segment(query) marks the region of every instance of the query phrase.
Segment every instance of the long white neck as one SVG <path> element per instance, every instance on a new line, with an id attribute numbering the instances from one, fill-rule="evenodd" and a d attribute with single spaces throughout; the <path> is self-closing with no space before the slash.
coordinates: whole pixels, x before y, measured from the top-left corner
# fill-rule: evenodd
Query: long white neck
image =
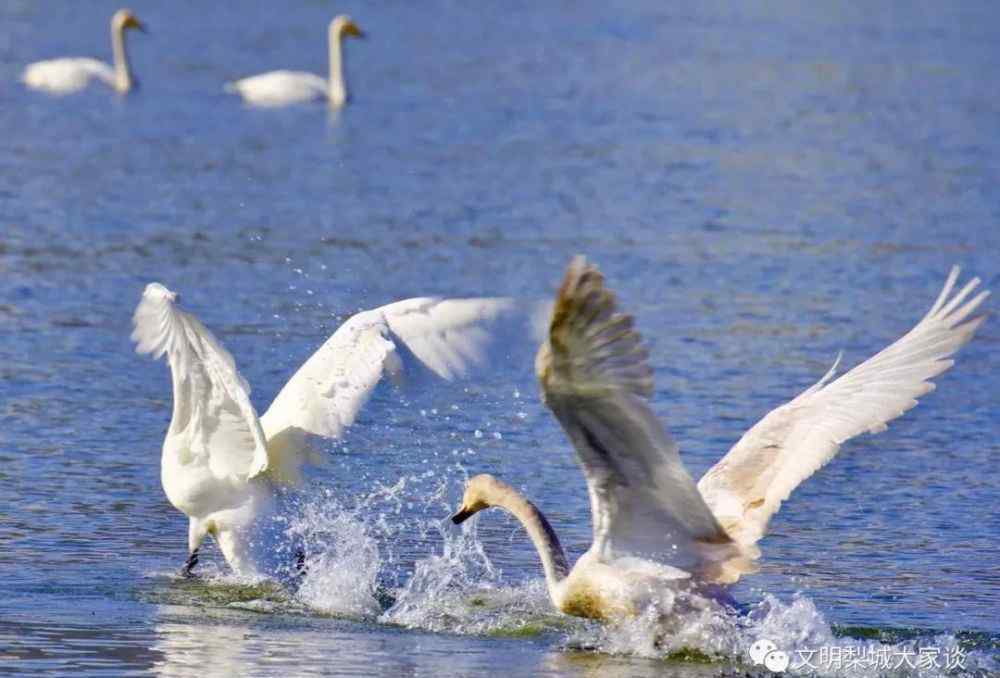
<path id="1" fill-rule="evenodd" d="M 506 510 L 519 520 L 533 542 L 541 560 L 550 596 L 556 601 L 558 584 L 570 573 L 568 562 L 557 536 L 546 518 L 536 506 L 511 487 L 506 486 L 503 493 L 494 498 L 493 504 Z"/>
<path id="2" fill-rule="evenodd" d="M 347 91 L 344 78 L 343 69 L 342 46 L 342 35 L 339 28 L 331 25 L 329 32 L 329 78 L 328 97 L 331 105 L 337 107 L 341 106 L 347 101 Z"/>
<path id="3" fill-rule="evenodd" d="M 120 92 L 128 92 L 132 87 L 133 82 L 129 64 L 124 35 L 124 26 L 119 23 L 113 23 L 111 29 L 112 46 L 115 75 L 115 89 Z"/>

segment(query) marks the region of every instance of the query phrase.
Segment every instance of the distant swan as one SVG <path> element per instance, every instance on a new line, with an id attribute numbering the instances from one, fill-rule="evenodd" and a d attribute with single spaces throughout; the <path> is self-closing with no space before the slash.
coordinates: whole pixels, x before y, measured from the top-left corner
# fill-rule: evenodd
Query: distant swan
<path id="1" fill-rule="evenodd" d="M 486 474 L 469 480 L 460 509 L 451 519 L 457 524 L 486 507 L 497 506 L 510 512 L 524 525 L 541 558 L 550 596 L 556 608 L 570 615 L 607 619 L 636 614 L 655 600 L 670 604 L 672 592 L 684 586 L 729 584 L 755 569 L 756 543 L 764 535 L 769 519 L 797 486 L 834 456 L 842 443 L 863 432 L 879 432 L 935 387 L 928 381 L 953 365 L 949 357 L 971 338 L 985 317 L 965 321 L 989 294 L 985 291 L 965 302 L 980 281 L 976 278 L 951 297 L 960 270 L 954 267 L 932 309 L 909 333 L 870 359 L 833 381 L 837 363 L 819 382 L 765 416 L 696 485 L 682 464 L 678 448 L 646 402 L 653 392 L 652 372 L 632 317 L 616 310 L 616 302 L 596 268 L 579 258 L 570 265 L 555 303 L 548 334 L 535 359 L 544 399 L 574 445 L 588 482 L 593 526 L 593 544 L 571 569 L 554 531 L 539 509 L 513 488 Z"/>
<path id="2" fill-rule="evenodd" d="M 26 67 L 22 75 L 22 80 L 28 87 L 56 94 L 68 94 L 77 92 L 87 87 L 92 79 L 100 81 L 121 93 L 128 93 L 134 87 L 134 79 L 131 72 L 126 47 L 125 30 L 131 28 L 145 32 L 145 28 L 132 11 L 127 9 L 120 9 L 111 18 L 111 39 L 114 63 L 113 67 L 99 60 L 88 58 L 62 58 L 35 62 Z"/>
<path id="3" fill-rule="evenodd" d="M 178 308 L 176 294 L 157 282 L 147 285 L 133 317 L 136 352 L 168 357 L 173 387 L 173 413 L 162 449 L 161 481 L 169 502 L 189 517 L 188 558 L 181 572 L 188 576 L 198 561 L 199 546 L 208 534 L 214 536 L 229 565 L 242 576 L 271 576 L 295 564 L 273 562 L 279 552 L 268 545 L 269 531 L 281 521 L 268 521 L 280 504 L 279 487 L 298 484 L 302 465 L 320 460 L 307 441 L 308 436 L 336 438 L 351 424 L 384 375 L 399 378 L 409 355 L 438 377 L 448 380 L 465 374 L 469 367 L 483 362 L 485 348 L 493 340 L 489 330 L 514 308 L 510 300 L 413 298 L 355 314 L 345 322 L 287 382 L 264 415 L 259 418 L 249 398 L 250 390 L 227 350 L 195 316 Z"/>
<path id="4" fill-rule="evenodd" d="M 363 33 L 348 16 L 339 15 L 330 22 L 328 32 L 329 62 L 329 76 L 328 81 L 311 73 L 282 70 L 269 72 L 227 83 L 226 91 L 241 95 L 247 103 L 259 106 L 282 106 L 326 98 L 332 107 L 341 107 L 347 100 L 347 92 L 343 70 L 342 47 L 342 36 L 363 37 Z"/>

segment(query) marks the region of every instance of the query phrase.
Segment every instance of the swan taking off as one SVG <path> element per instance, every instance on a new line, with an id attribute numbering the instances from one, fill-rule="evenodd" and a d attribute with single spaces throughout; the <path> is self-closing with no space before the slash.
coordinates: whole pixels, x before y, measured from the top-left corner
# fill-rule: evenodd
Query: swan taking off
<path id="1" fill-rule="evenodd" d="M 515 308 L 511 300 L 414 298 L 359 313 L 348 319 L 292 377 L 259 419 L 249 397 L 250 390 L 227 350 L 195 316 L 178 308 L 176 294 L 157 282 L 147 285 L 133 316 L 136 352 L 167 357 L 173 382 L 173 413 L 162 449 L 161 481 L 170 503 L 189 517 L 188 559 L 181 573 L 188 575 L 198 561 L 198 549 L 207 534 L 215 537 L 229 565 L 240 575 L 263 576 L 288 571 L 288 563 L 273 563 L 276 552 L 268 542 L 280 521 L 268 521 L 280 504 L 280 487 L 298 484 L 304 463 L 321 461 L 308 443 L 307 436 L 338 437 L 351 424 L 384 375 L 399 379 L 404 369 L 404 356 L 411 356 L 433 374 L 447 380 L 464 375 L 470 367 L 482 363 L 492 338 L 490 331 Z"/>
<path id="2" fill-rule="evenodd" d="M 88 58 L 61 58 L 36 62 L 26 67 L 22 75 L 22 80 L 28 87 L 56 94 L 68 94 L 77 92 L 87 87 L 92 80 L 97 80 L 122 93 L 128 93 L 134 86 L 134 79 L 131 72 L 126 48 L 125 31 L 132 28 L 145 32 L 145 28 L 132 11 L 127 9 L 120 9 L 111 18 L 111 37 L 114 65 L 111 66 L 99 60 Z"/>
<path id="3" fill-rule="evenodd" d="M 327 99 L 331 107 L 342 107 L 348 98 L 343 69 L 342 40 L 343 36 L 363 37 L 363 32 L 347 15 L 339 15 L 332 20 L 328 27 L 329 75 L 328 81 L 312 73 L 283 70 L 274 71 L 242 79 L 226 84 L 225 91 L 242 95 L 245 102 L 256 106 L 277 107 L 321 99 Z"/>
<path id="4" fill-rule="evenodd" d="M 579 257 L 569 267 L 555 303 L 547 337 L 537 354 L 536 369 L 545 400 L 575 447 L 587 480 L 593 523 L 593 544 L 571 569 L 555 533 L 541 512 L 514 489 L 489 475 L 474 476 L 467 484 L 462 505 L 452 519 L 457 524 L 490 505 L 503 508 L 520 520 L 540 554 L 551 599 L 560 611 L 573 615 L 606 619 L 635 614 L 652 602 L 671 603 L 677 586 L 710 587 L 734 582 L 743 574 L 754 571 L 758 540 L 765 534 L 769 519 L 802 481 L 831 459 L 845 441 L 861 433 L 885 431 L 887 422 L 903 414 L 935 386 L 928 381 L 953 365 L 949 357 L 971 338 L 985 316 L 967 320 L 989 293 L 984 291 L 968 299 L 980 282 L 976 278 L 952 295 L 960 269 L 953 268 L 934 306 L 910 332 L 882 351 L 835 380 L 836 363 L 824 377 L 791 401 L 768 413 L 696 485 L 681 461 L 678 447 L 648 407 L 654 384 L 646 353 L 631 316 L 617 311 L 614 295 L 604 287 L 602 274 Z"/>

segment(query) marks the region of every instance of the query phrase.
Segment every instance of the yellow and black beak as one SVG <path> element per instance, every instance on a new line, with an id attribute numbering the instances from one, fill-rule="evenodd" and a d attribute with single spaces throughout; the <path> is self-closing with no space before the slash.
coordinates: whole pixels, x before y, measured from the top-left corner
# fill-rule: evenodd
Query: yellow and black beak
<path id="1" fill-rule="evenodd" d="M 348 21 L 343 28 L 343 34 L 353 36 L 359 38 L 365 38 L 364 32 L 352 21 Z"/>
<path id="2" fill-rule="evenodd" d="M 123 25 L 126 28 L 133 28 L 138 30 L 144 33 L 148 33 L 146 26 L 137 18 L 133 15 L 130 15 L 125 21 Z"/>
<path id="3" fill-rule="evenodd" d="M 463 506 L 455 514 L 451 516 L 451 521 L 455 524 L 460 524 L 462 523 L 473 515 L 474 515 L 475 511 L 468 509 Z"/>

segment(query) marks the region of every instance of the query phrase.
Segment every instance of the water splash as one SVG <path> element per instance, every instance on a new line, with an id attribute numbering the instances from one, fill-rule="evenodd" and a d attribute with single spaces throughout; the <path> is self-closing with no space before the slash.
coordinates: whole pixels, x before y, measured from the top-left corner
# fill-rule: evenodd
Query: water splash
<path id="1" fill-rule="evenodd" d="M 999 667 L 996 656 L 972 647 L 951 634 L 912 633 L 906 638 L 899 638 L 890 631 L 873 629 L 863 635 L 875 635 L 879 638 L 856 637 L 840 632 L 831 625 L 808 597 L 798 594 L 786 603 L 772 595 L 766 595 L 742 615 L 717 604 L 690 605 L 682 614 L 665 619 L 655 607 L 635 618 L 621 623 L 593 627 L 575 632 L 568 638 L 567 647 L 588 649 L 610 654 L 713 664 L 720 666 L 717 673 L 707 669 L 703 675 L 730 675 L 734 664 L 751 675 L 795 675 L 846 678 L 870 678 L 894 676 L 917 676 L 921 678 L 994 675 Z M 755 651 L 762 647 L 778 653 L 773 664 L 764 664 L 765 655 L 756 656 Z"/>
<path id="2" fill-rule="evenodd" d="M 464 634 L 529 635 L 544 628 L 554 615 L 549 604 L 543 582 L 537 581 L 521 586 L 505 586 L 499 569 L 490 562 L 476 533 L 477 520 L 471 519 L 468 527 L 457 534 L 440 522 L 436 526 L 443 544 L 442 554 L 419 560 L 415 565 L 413 574 L 399 591 L 395 604 L 382 615 L 380 621 L 416 628 Z"/>
<path id="3" fill-rule="evenodd" d="M 375 618 L 381 610 L 376 596 L 378 575 L 381 563 L 377 541 L 369 525 L 358 517 L 357 510 L 349 511 L 327 491 L 319 499 L 306 503 L 290 527 L 290 532 L 305 545 L 305 567 L 296 597 L 309 608 L 328 614 L 361 618 Z"/>
<path id="4" fill-rule="evenodd" d="M 212 570 L 207 585 L 213 599 L 227 598 L 226 606 L 262 612 L 299 611 L 334 615 L 431 631 L 468 635 L 529 636 L 554 635 L 563 649 L 608 656 L 639 657 L 697 669 L 697 676 L 729 675 L 735 670 L 754 676 L 777 675 L 766 666 L 754 665 L 752 647 L 764 640 L 789 657 L 782 674 L 848 678 L 892 676 L 994 676 L 1000 669 L 1000 661 L 987 640 L 916 631 L 898 632 L 882 629 L 839 629 L 831 625 L 809 597 L 799 594 L 786 601 L 767 594 L 740 612 L 690 593 L 679 593 L 669 614 L 652 606 L 636 618 L 608 625 L 556 613 L 540 576 L 513 583 L 487 556 L 473 517 L 460 532 L 444 519 L 452 504 L 447 500 L 465 480 L 465 470 L 458 462 L 444 474 L 424 473 L 404 477 L 392 485 L 380 485 L 360 496 L 339 498 L 329 490 L 317 492 L 303 501 L 287 525 L 291 540 L 306 544 L 306 570 L 293 597 Z M 203 584 L 180 584 L 188 593 L 206 596 Z M 431 547 L 436 553 L 410 561 L 413 552 L 425 552 Z"/>

